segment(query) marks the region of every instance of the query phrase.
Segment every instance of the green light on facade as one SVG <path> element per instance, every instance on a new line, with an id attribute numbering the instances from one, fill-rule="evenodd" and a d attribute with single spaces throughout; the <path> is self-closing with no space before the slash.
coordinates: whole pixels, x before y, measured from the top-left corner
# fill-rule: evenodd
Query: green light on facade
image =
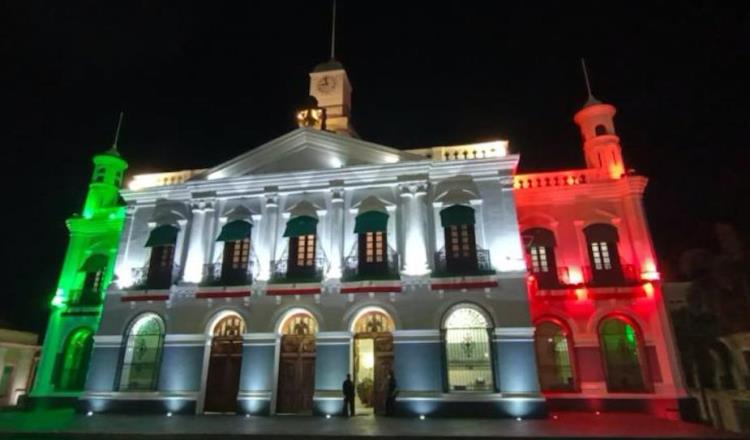
<path id="1" fill-rule="evenodd" d="M 34 399 L 57 398 L 71 398 L 71 404 L 75 402 L 78 392 L 83 390 L 94 335 L 98 329 L 105 292 L 113 277 L 114 265 L 121 234 L 124 226 L 126 211 L 119 193 L 127 163 L 114 148 L 93 158 L 94 170 L 84 205 L 82 216 L 74 215 L 66 221 L 69 232 L 69 241 L 55 294 L 51 301 L 52 308 L 36 378 L 30 397 Z M 80 307 L 86 313 L 71 313 Z"/>

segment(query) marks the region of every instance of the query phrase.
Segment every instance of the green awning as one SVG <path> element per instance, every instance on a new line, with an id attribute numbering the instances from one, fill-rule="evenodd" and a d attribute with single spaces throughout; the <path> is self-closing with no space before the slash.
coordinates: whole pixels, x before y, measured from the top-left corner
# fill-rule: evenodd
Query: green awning
<path id="1" fill-rule="evenodd" d="M 173 244 L 175 244 L 179 230 L 177 227 L 170 225 L 161 225 L 152 230 L 146 243 L 145 247 L 155 247 Z"/>
<path id="2" fill-rule="evenodd" d="M 316 234 L 318 219 L 308 216 L 299 216 L 288 221 L 283 236 L 286 237 L 298 237 L 304 235 L 312 235 Z"/>
<path id="3" fill-rule="evenodd" d="M 86 272 L 88 273 L 101 271 L 105 270 L 107 266 L 108 260 L 107 256 L 103 254 L 93 254 L 87 259 L 80 269 L 81 272 Z"/>
<path id="4" fill-rule="evenodd" d="M 367 211 L 357 216 L 355 224 L 354 233 L 358 234 L 368 232 L 386 232 L 389 214 L 377 211 Z"/>
<path id="5" fill-rule="evenodd" d="M 252 229 L 252 224 L 243 220 L 236 220 L 226 224 L 222 229 L 221 232 L 216 241 L 235 241 L 242 240 L 250 236 Z"/>
<path id="6" fill-rule="evenodd" d="M 441 222 L 443 227 L 463 225 L 475 225 L 474 209 L 470 207 L 462 205 L 454 205 L 440 211 Z"/>

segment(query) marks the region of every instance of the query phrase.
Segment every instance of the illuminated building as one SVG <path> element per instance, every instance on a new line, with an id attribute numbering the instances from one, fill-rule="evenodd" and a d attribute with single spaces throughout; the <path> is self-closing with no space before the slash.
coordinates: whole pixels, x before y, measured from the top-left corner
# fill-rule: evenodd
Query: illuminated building
<path id="1" fill-rule="evenodd" d="M 626 173 L 612 119 L 615 107 L 591 101 L 576 117 L 584 134 L 588 169 L 529 175 L 514 175 L 520 156 L 509 153 L 507 140 L 403 150 L 359 140 L 349 120 L 352 89 L 342 65 L 334 60 L 317 66 L 310 75 L 311 103 L 298 114 L 299 128 L 228 161 L 206 169 L 136 176 L 122 195 L 127 204 L 121 236 L 114 264 L 115 279 L 107 292 L 102 319 L 94 339 L 86 385 L 79 402 L 83 411 L 179 413 L 232 412 L 262 415 L 284 413 L 341 414 L 341 382 L 351 373 L 356 383 L 358 411 L 384 411 L 388 373 L 392 368 L 399 386 L 395 413 L 405 416 L 485 415 L 516 418 L 544 416 L 549 408 L 642 409 L 666 415 L 683 395 L 662 300 L 655 259 L 640 200 L 647 179 Z M 69 330 L 52 321 L 54 341 L 66 340 Z M 64 283 L 59 307 L 67 311 L 64 292 L 76 286 Z M 49 370 L 54 360 L 42 360 Z"/>
<path id="2" fill-rule="evenodd" d="M 0 407 L 13 406 L 21 403 L 23 396 L 27 394 L 31 386 L 39 357 L 38 335 L 31 333 L 4 328 L 0 328 Z"/>

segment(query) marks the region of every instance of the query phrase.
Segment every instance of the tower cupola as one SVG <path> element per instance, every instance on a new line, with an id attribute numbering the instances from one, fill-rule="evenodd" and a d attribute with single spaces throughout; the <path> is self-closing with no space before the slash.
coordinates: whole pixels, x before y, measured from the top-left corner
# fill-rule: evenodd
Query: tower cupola
<path id="1" fill-rule="evenodd" d="M 579 126 L 583 140 L 583 147 L 587 168 L 605 170 L 612 179 L 619 179 L 625 171 L 625 167 L 621 151 L 620 140 L 615 131 L 614 120 L 616 108 L 595 98 L 592 93 L 585 64 L 583 64 L 584 73 L 589 97 L 583 107 L 574 116 L 575 123 Z"/>
<path id="2" fill-rule="evenodd" d="M 102 208 L 114 208 L 119 206 L 119 191 L 123 182 L 124 173 L 128 166 L 127 162 L 122 158 L 118 150 L 118 142 L 123 116 L 121 112 L 118 123 L 113 144 L 110 149 L 93 157 L 94 169 L 89 186 L 89 190 L 86 199 L 83 212 L 84 217 L 91 218 L 96 214 L 102 212 Z"/>

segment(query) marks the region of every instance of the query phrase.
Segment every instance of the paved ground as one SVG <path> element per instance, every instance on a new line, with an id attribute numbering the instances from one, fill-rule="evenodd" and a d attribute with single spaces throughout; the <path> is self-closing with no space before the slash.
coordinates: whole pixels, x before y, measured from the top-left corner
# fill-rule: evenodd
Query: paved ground
<path id="1" fill-rule="evenodd" d="M 550 437 L 559 439 L 634 438 L 712 439 L 725 438 L 742 438 L 732 434 L 713 430 L 703 426 L 681 422 L 673 422 L 639 414 L 603 414 L 599 416 L 588 413 L 562 413 L 545 420 L 452 419 L 400 419 L 360 416 L 352 419 L 334 418 L 329 419 L 295 416 L 258 417 L 246 418 L 238 416 L 153 416 L 97 415 L 90 417 L 74 414 L 66 409 L 33 413 L 0 412 L 0 439 L 100 439 L 114 440 L 134 438 L 191 440 L 216 438 L 237 439 L 250 437 L 288 439 L 324 436 L 339 439 L 364 437 L 389 438 L 407 437 L 411 440 L 431 438 L 447 439 L 456 438 L 509 438 L 524 439 Z"/>

